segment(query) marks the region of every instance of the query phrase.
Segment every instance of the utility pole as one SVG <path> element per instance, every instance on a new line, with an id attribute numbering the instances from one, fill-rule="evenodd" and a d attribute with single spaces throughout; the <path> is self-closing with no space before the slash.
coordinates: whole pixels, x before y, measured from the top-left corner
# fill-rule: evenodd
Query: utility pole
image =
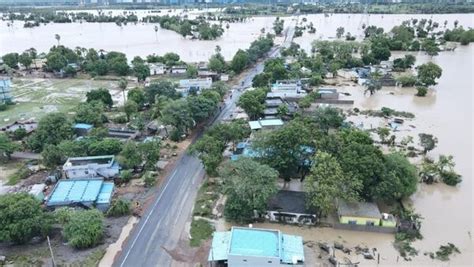
<path id="1" fill-rule="evenodd" d="M 52 266 L 54 267 L 56 266 L 54 257 L 51 245 L 49 236 L 47 236 L 47 240 L 49 249 L 50 251 L 52 262 Z"/>

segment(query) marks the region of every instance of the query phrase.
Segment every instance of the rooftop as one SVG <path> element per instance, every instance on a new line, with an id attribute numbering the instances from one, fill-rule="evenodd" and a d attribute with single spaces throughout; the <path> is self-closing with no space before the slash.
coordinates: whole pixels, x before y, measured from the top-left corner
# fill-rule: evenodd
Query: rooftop
<path id="1" fill-rule="evenodd" d="M 367 217 L 370 218 L 381 218 L 381 214 L 378 207 L 375 203 L 367 202 L 354 202 L 350 203 L 342 201 L 339 203 L 338 210 L 338 215 L 341 216 Z"/>
<path id="2" fill-rule="evenodd" d="M 295 264 L 304 262 L 304 250 L 302 237 L 283 234 L 278 230 L 250 228 L 236 227 L 232 227 L 231 231 L 223 232 L 214 232 L 208 261 L 219 261 L 228 260 L 228 255 L 235 255 L 259 257 L 274 258 L 278 258 L 282 264 Z"/>
<path id="3" fill-rule="evenodd" d="M 63 165 L 66 166 L 77 166 L 93 164 L 111 164 L 114 162 L 114 158 L 116 158 L 112 155 L 107 155 L 105 156 L 100 156 L 80 157 L 74 157 L 68 158 L 67 162 Z"/>
<path id="4" fill-rule="evenodd" d="M 293 191 L 281 190 L 268 202 L 267 209 L 270 211 L 276 211 L 293 213 L 308 214 L 310 213 L 306 210 L 305 199 L 305 193 L 303 192 Z"/>
<path id="5" fill-rule="evenodd" d="M 239 228 L 235 227 L 232 228 L 230 244 L 229 254 L 240 255 L 253 256 L 276 257 L 280 257 L 279 244 L 279 232 L 275 230 L 260 229 L 248 228 Z"/>
<path id="6" fill-rule="evenodd" d="M 73 203 L 88 202 L 94 202 L 97 198 L 101 189 L 103 183 L 104 183 L 102 179 L 76 179 L 72 180 L 61 180 L 56 184 L 47 201 L 47 206 L 64 205 Z"/>
<path id="7" fill-rule="evenodd" d="M 93 128 L 93 125 L 84 123 L 76 123 L 74 126 L 74 128 L 81 129 L 88 129 L 86 130 Z"/>
<path id="8" fill-rule="evenodd" d="M 281 126 L 285 123 L 280 119 L 262 119 L 264 120 L 253 121 L 249 121 L 249 125 L 252 130 L 255 130 L 260 129 L 264 127 Z"/>

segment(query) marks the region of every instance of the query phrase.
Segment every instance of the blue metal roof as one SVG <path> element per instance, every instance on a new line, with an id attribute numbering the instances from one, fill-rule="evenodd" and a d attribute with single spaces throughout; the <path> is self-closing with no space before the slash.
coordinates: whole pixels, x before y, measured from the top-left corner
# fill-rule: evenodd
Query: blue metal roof
<path id="1" fill-rule="evenodd" d="M 88 130 L 94 127 L 92 126 L 94 125 L 83 123 L 76 123 L 74 126 L 74 128 L 80 129 L 84 129 Z"/>
<path id="2" fill-rule="evenodd" d="M 232 228 L 230 244 L 229 254 L 237 255 L 254 256 L 276 257 L 280 257 L 279 238 L 279 232 L 274 230 L 261 229 L 243 228 L 236 228 Z"/>
<path id="3" fill-rule="evenodd" d="M 214 232 L 213 235 L 212 243 L 208 259 L 208 261 L 217 261 L 226 260 L 228 257 L 228 251 L 231 234 L 231 233 L 232 232 L 229 231 L 225 232 Z"/>
<path id="4" fill-rule="evenodd" d="M 112 182 L 104 182 L 101 187 L 100 190 L 100 191 L 97 197 L 96 203 L 99 204 L 106 203 L 110 203 L 110 199 L 111 199 L 114 187 L 114 183 Z"/>
<path id="5" fill-rule="evenodd" d="M 104 183 L 102 179 L 72 179 L 70 180 L 60 180 L 56 185 L 48 198 L 47 202 L 47 206 L 51 206 L 66 205 L 70 204 L 77 203 L 89 204 L 95 202 L 101 190 L 102 184 Z"/>
<path id="6" fill-rule="evenodd" d="M 295 261 L 299 261 L 304 262 L 304 253 L 303 240 L 301 236 L 298 236 L 282 234 L 281 245 L 281 258 L 282 263 L 291 264 L 295 264 L 294 260 Z"/>

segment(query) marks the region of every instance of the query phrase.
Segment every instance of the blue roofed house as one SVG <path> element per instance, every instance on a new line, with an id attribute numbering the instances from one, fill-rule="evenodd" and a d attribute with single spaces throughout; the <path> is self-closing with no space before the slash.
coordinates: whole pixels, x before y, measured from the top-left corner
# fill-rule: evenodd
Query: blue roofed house
<path id="1" fill-rule="evenodd" d="M 94 126 L 90 124 L 84 123 L 76 123 L 73 127 L 74 131 L 77 136 L 85 136 L 92 130 Z"/>
<path id="2" fill-rule="evenodd" d="M 78 178 L 96 178 L 100 177 L 105 178 L 114 178 L 119 174 L 120 170 L 120 166 L 113 155 L 109 155 L 105 156 L 79 157 L 69 158 L 63 166 L 63 171 L 66 177 L 71 179 Z"/>
<path id="3" fill-rule="evenodd" d="M 46 199 L 46 207 L 53 208 L 65 206 L 72 206 L 95 207 L 102 211 L 106 211 L 109 207 L 114 189 L 114 182 L 104 182 L 103 179 L 92 179 L 87 178 L 83 179 L 70 179 L 59 180 L 48 197 Z"/>
<path id="4" fill-rule="evenodd" d="M 232 227 L 231 231 L 223 232 L 214 232 L 213 238 L 208 260 L 212 264 L 226 264 L 230 267 L 267 266 L 298 265 L 304 265 L 304 253 L 303 240 L 301 236 L 287 235 L 282 233 L 278 230 L 236 227 Z"/>
<path id="5" fill-rule="evenodd" d="M 262 120 L 253 121 L 249 121 L 249 125 L 251 130 L 253 131 L 262 130 L 268 130 L 277 129 L 284 125 L 284 122 L 280 119 L 260 119 Z"/>

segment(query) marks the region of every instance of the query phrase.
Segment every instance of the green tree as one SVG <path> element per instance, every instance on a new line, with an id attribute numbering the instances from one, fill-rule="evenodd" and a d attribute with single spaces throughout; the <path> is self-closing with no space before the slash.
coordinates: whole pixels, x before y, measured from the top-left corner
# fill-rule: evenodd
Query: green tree
<path id="1" fill-rule="evenodd" d="M 19 149 L 20 148 L 18 144 L 14 143 L 6 134 L 2 133 L 0 133 L 0 158 L 5 157 L 8 159 L 10 159 L 12 153 L 13 153 Z"/>
<path id="2" fill-rule="evenodd" d="M 436 84 L 436 79 L 440 78 L 442 74 L 442 70 L 439 66 L 434 63 L 430 62 L 420 65 L 416 68 L 418 72 L 417 77 L 418 75 L 418 80 L 425 86 L 437 85 Z"/>
<path id="3" fill-rule="evenodd" d="M 123 100 L 125 104 L 126 101 L 125 96 L 125 92 L 127 88 L 128 84 L 128 81 L 124 78 L 123 77 L 119 80 L 118 85 L 118 86 L 121 90 L 123 95 Z"/>
<path id="4" fill-rule="evenodd" d="M 346 176 L 343 172 L 337 160 L 329 154 L 324 152 L 317 152 L 312 160 L 314 164 L 312 165 L 310 173 L 304 182 L 304 186 L 306 194 L 307 203 L 306 204 L 308 209 L 318 211 L 320 216 L 327 216 L 335 206 L 335 200 L 340 199 L 350 201 L 354 201 L 358 199 L 358 193 L 362 185 L 359 181 Z"/>
<path id="5" fill-rule="evenodd" d="M 87 102 L 98 101 L 102 102 L 106 107 L 112 107 L 113 103 L 112 97 L 109 91 L 110 90 L 108 90 L 104 88 L 98 88 L 100 89 L 95 89 L 90 91 L 86 93 L 86 100 Z"/>
<path id="6" fill-rule="evenodd" d="M 252 148 L 257 151 L 257 153 L 263 156 L 259 160 L 277 170 L 282 178 L 283 177 L 287 182 L 293 177 L 297 177 L 299 168 L 305 167 L 305 161 L 309 159 L 305 147 L 312 147 L 311 136 L 311 132 L 309 128 L 300 121 L 292 121 L 283 127 L 277 130 L 259 135 L 255 139 L 252 144 Z"/>
<path id="7" fill-rule="evenodd" d="M 199 123 L 203 121 L 216 111 L 218 102 L 220 98 L 217 92 L 211 92 L 215 94 L 214 98 L 210 98 L 209 95 L 205 95 L 191 96 L 187 98 L 187 101 L 193 120 Z"/>
<path id="8" fill-rule="evenodd" d="M 198 156 L 198 157 L 202 162 L 207 174 L 211 176 L 217 176 L 217 169 L 223 159 L 222 153 L 225 148 L 224 142 L 213 136 L 206 134 L 195 143 L 191 148 L 190 152 Z"/>
<path id="9" fill-rule="evenodd" d="M 345 31 L 344 27 L 338 27 L 336 30 L 336 37 L 339 39 L 343 36 Z"/>
<path id="10" fill-rule="evenodd" d="M 196 78 L 198 75 L 198 70 L 196 66 L 192 64 L 188 64 L 186 72 L 186 76 L 189 78 Z"/>
<path id="11" fill-rule="evenodd" d="M 331 129 L 337 128 L 341 127 L 345 119 L 345 116 L 342 110 L 337 108 L 331 107 L 320 107 L 316 109 L 312 115 L 312 121 L 318 125 L 319 129 L 328 132 L 330 128 Z"/>
<path id="12" fill-rule="evenodd" d="M 128 91 L 127 98 L 128 100 L 133 101 L 141 107 L 145 104 L 146 98 L 144 91 L 140 88 L 136 87 Z"/>
<path id="13" fill-rule="evenodd" d="M 188 35 L 192 35 L 192 26 L 189 21 L 185 20 L 179 27 L 179 33 L 184 37 L 186 37 Z"/>
<path id="14" fill-rule="evenodd" d="M 226 63 L 224 58 L 220 53 L 216 53 L 209 59 L 208 66 L 209 69 L 218 73 L 221 73 L 225 71 L 226 67 Z"/>
<path id="15" fill-rule="evenodd" d="M 418 85 L 417 90 L 416 96 L 422 97 L 426 96 L 426 95 L 428 92 L 428 88 L 424 86 L 419 86 Z"/>
<path id="16" fill-rule="evenodd" d="M 247 114 L 251 119 L 256 119 L 261 116 L 265 108 L 264 101 L 266 97 L 266 88 L 257 88 L 257 89 L 246 91 L 241 95 L 238 101 L 238 106 L 242 108 Z"/>
<path id="17" fill-rule="evenodd" d="M 33 60 L 29 52 L 27 51 L 26 51 L 19 55 L 18 59 L 19 63 L 20 63 L 27 69 L 29 69 L 30 65 L 32 64 Z"/>
<path id="18" fill-rule="evenodd" d="M 133 100 L 129 100 L 125 103 L 124 107 L 124 111 L 127 117 L 127 120 L 130 121 L 131 116 L 136 113 L 137 113 L 139 108 L 138 104 L 134 101 Z"/>
<path id="19" fill-rule="evenodd" d="M 409 162 L 405 156 L 399 153 L 392 153 L 385 156 L 385 161 L 386 173 L 381 176 L 381 180 L 374 189 L 374 197 L 388 203 L 392 203 L 408 197 L 417 191 L 418 177 L 416 167 Z"/>
<path id="20" fill-rule="evenodd" d="M 439 54 L 440 49 L 436 43 L 435 40 L 431 39 L 425 39 L 422 43 L 422 47 L 423 49 L 427 54 L 431 56 L 435 56 Z"/>
<path id="21" fill-rule="evenodd" d="M 281 35 L 282 32 L 284 28 L 284 20 L 283 20 L 278 17 L 277 17 L 273 24 L 273 29 L 276 35 Z"/>
<path id="22" fill-rule="evenodd" d="M 240 222 L 247 222 L 253 219 L 254 210 L 261 213 L 265 211 L 267 206 L 268 200 L 275 195 L 278 190 L 276 184 L 278 172 L 266 165 L 263 165 L 250 159 L 243 158 L 229 163 L 220 170 L 220 175 L 224 180 L 224 190 L 228 197 L 224 209 L 224 215 L 228 220 Z"/>
<path id="23" fill-rule="evenodd" d="M 6 54 L 2 57 L 4 64 L 11 68 L 16 68 L 18 67 L 19 57 L 18 53 L 9 53 L 7 54 Z"/>
<path id="24" fill-rule="evenodd" d="M 41 154 L 42 158 L 42 163 L 47 167 L 52 169 L 59 165 L 63 162 L 63 155 L 60 149 L 55 145 L 47 144 L 44 148 Z"/>
<path id="25" fill-rule="evenodd" d="M 97 127 L 102 125 L 103 123 L 103 119 L 105 115 L 103 115 L 103 110 L 104 110 L 102 102 L 98 101 L 93 101 L 91 102 L 81 103 L 77 106 L 76 111 L 76 113 L 74 117 L 74 121 L 78 123 L 84 123 L 91 124 Z"/>
<path id="26" fill-rule="evenodd" d="M 145 167 L 147 170 L 151 170 L 155 168 L 155 165 L 160 158 L 160 154 L 161 144 L 160 140 L 156 139 L 153 139 L 155 140 L 145 142 L 138 145 L 138 148 L 141 154 L 142 158 L 145 162 Z"/>
<path id="27" fill-rule="evenodd" d="M 133 65 L 133 71 L 138 80 L 138 82 L 143 81 L 149 76 L 150 76 L 150 69 L 147 65 L 142 62 L 135 62 Z"/>
<path id="28" fill-rule="evenodd" d="M 59 71 L 67 66 L 68 62 L 66 57 L 58 52 L 49 52 L 46 58 L 47 59 L 46 63 L 46 67 L 50 70 L 55 71 Z"/>
<path id="29" fill-rule="evenodd" d="M 249 62 L 249 59 L 248 54 L 246 51 L 239 49 L 234 56 L 230 64 L 230 68 L 236 73 L 240 73 L 241 72 L 246 68 Z"/>
<path id="30" fill-rule="evenodd" d="M 0 242 L 12 242 L 18 244 L 23 244 L 28 242 L 34 237 L 38 236 L 45 237 L 51 229 L 52 220 L 48 214 L 44 213 L 41 206 L 41 203 L 31 195 L 26 193 L 8 193 L 0 196 L 0 222 Z"/>
<path id="31" fill-rule="evenodd" d="M 421 133 L 419 134 L 420 144 L 423 148 L 423 152 L 426 156 L 427 153 L 435 148 L 437 143 L 438 143 L 438 139 L 432 135 L 431 134 Z"/>
<path id="32" fill-rule="evenodd" d="M 49 144 L 58 145 L 61 141 L 71 139 L 73 135 L 73 130 L 71 121 L 67 118 L 65 114 L 61 113 L 49 113 L 40 120 L 38 124 L 38 128 L 36 130 L 27 140 L 27 144 L 29 148 L 35 151 L 41 151 L 45 145 Z"/>
<path id="33" fill-rule="evenodd" d="M 174 126 L 181 135 L 187 133 L 188 129 L 192 127 L 194 123 L 190 109 L 188 104 L 185 99 L 180 99 L 171 101 L 166 104 L 162 111 L 162 122 L 166 124 Z"/>
<path id="34" fill-rule="evenodd" d="M 119 155 L 119 162 L 127 168 L 132 169 L 130 168 L 135 168 L 142 164 L 142 159 L 140 151 L 136 142 L 132 141 L 127 141 L 124 145 Z"/>
<path id="35" fill-rule="evenodd" d="M 131 205 L 129 200 L 120 198 L 113 201 L 112 202 L 110 207 L 108 211 L 107 212 L 107 216 L 115 217 L 119 217 L 123 216 L 128 215 L 131 213 Z"/>
<path id="36" fill-rule="evenodd" d="M 75 248 L 79 249 L 83 249 L 93 247 L 97 245 L 101 242 L 104 233 L 103 214 L 99 211 L 95 209 L 75 211 L 70 215 L 70 217 L 64 226 L 64 236 L 70 245 Z"/>
<path id="37" fill-rule="evenodd" d="M 377 129 L 377 133 L 380 139 L 382 144 L 387 142 L 386 138 L 390 135 L 390 129 L 385 127 L 381 128 L 379 128 Z"/>
<path id="38" fill-rule="evenodd" d="M 99 141 L 90 142 L 87 149 L 88 151 L 88 155 L 92 156 L 109 155 L 115 155 L 119 153 L 122 149 L 122 145 L 123 143 L 119 141 L 121 140 L 107 138 Z"/>
<path id="39" fill-rule="evenodd" d="M 176 85 L 170 81 L 166 80 L 160 80 L 159 82 L 155 83 L 151 83 L 149 86 L 145 87 L 145 91 L 146 101 L 151 104 L 155 103 L 155 100 L 157 96 L 161 97 L 162 96 L 172 99 L 177 99 L 181 96 L 180 95 L 176 90 Z"/>

